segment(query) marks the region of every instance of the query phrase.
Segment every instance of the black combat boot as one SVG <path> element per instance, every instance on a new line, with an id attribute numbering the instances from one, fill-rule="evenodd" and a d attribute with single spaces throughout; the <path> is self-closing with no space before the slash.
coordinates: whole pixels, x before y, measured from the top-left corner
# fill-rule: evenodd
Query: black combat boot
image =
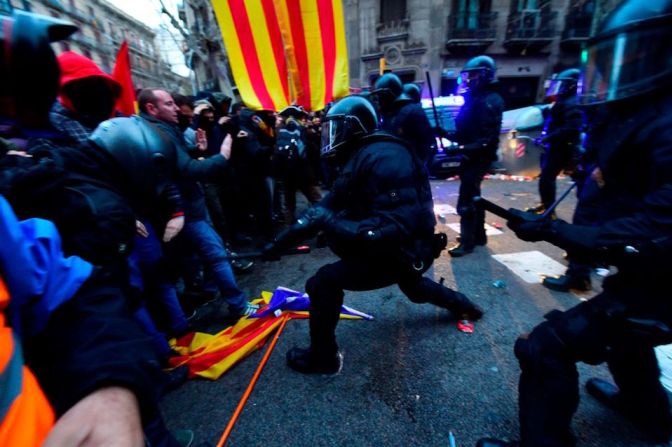
<path id="1" fill-rule="evenodd" d="M 590 278 L 581 277 L 569 275 L 563 275 L 552 277 L 548 276 L 543 279 L 542 284 L 549 289 L 564 292 L 568 292 L 572 289 L 580 291 L 590 291 L 592 288 Z"/>
<path id="2" fill-rule="evenodd" d="M 619 389 L 617 386 L 599 378 L 591 378 L 586 383 L 586 391 L 603 405 L 621 414 L 627 418 L 643 433 L 652 441 L 656 443 L 668 443 L 672 436 L 671 415 L 662 413 L 653 415 L 646 415 L 629 405 L 623 400 Z"/>
<path id="3" fill-rule="evenodd" d="M 286 356 L 288 366 L 298 372 L 305 374 L 335 374 L 341 371 L 343 355 L 338 351 L 333 355 L 316 355 L 310 348 L 306 349 L 295 347 L 287 352 Z"/>
<path id="4" fill-rule="evenodd" d="M 466 246 L 462 243 L 461 243 L 449 250 L 449 254 L 453 257 L 460 257 L 464 256 L 473 252 L 473 246 L 469 247 Z"/>

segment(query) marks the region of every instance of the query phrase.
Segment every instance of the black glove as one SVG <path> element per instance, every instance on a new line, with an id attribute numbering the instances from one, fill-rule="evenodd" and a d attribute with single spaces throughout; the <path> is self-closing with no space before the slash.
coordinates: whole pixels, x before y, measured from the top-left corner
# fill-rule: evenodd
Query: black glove
<path id="1" fill-rule="evenodd" d="M 301 215 L 293 225 L 299 229 L 311 230 L 315 229 L 324 228 L 333 218 L 333 212 L 327 208 L 317 205 L 310 207 L 302 216 Z"/>
<path id="2" fill-rule="evenodd" d="M 541 215 L 512 208 L 508 210 L 513 216 L 507 222 L 507 226 L 516 233 L 516 236 L 522 240 L 530 242 L 545 241 L 553 241 L 557 233 L 554 226 L 554 220 L 548 217 L 543 217 Z"/>

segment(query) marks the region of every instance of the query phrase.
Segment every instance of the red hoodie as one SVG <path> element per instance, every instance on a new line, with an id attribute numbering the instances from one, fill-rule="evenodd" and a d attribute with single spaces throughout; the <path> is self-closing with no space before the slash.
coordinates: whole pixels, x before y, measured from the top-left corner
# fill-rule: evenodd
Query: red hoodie
<path id="1" fill-rule="evenodd" d="M 121 92 L 121 86 L 112 76 L 106 73 L 99 68 L 94 61 L 80 54 L 71 51 L 67 51 L 60 54 L 57 59 L 61 70 L 60 87 L 61 94 L 59 100 L 63 106 L 70 110 L 74 110 L 70 101 L 67 97 L 62 94 L 65 85 L 71 82 L 90 77 L 100 77 L 106 80 L 109 84 L 115 95 L 118 96 Z"/>

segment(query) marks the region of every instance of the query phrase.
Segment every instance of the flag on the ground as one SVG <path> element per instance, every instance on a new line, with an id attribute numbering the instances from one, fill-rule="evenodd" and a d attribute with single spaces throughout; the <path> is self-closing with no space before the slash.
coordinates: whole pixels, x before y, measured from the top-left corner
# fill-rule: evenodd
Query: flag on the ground
<path id="1" fill-rule="evenodd" d="M 121 86 L 121 93 L 114 108 L 124 115 L 129 116 L 137 113 L 137 105 L 131 73 L 131 69 L 129 55 L 128 43 L 124 40 L 118 52 L 112 76 Z"/>
<path id="2" fill-rule="evenodd" d="M 240 360 L 263 346 L 267 338 L 281 324 L 283 312 L 289 314 L 289 319 L 302 318 L 308 318 L 309 300 L 308 296 L 299 292 L 280 287 L 272 294 L 268 292 L 262 292 L 262 297 L 255 301 L 266 305 L 254 315 L 241 318 L 236 324 L 216 334 L 192 333 L 177 339 L 170 340 L 171 347 L 181 355 L 174 357 L 169 360 L 170 365 L 174 367 L 188 365 L 190 378 L 197 376 L 215 380 Z M 341 312 L 341 318 L 352 319 L 373 319 L 373 317 L 350 308 L 343 306 Z"/>
<path id="3" fill-rule="evenodd" d="M 213 0 L 212 4 L 222 33 L 234 79 L 244 103 L 252 109 L 280 110 L 293 103 L 300 105 L 309 110 L 321 110 L 329 102 L 348 94 L 348 65 L 342 6 L 342 0 Z"/>

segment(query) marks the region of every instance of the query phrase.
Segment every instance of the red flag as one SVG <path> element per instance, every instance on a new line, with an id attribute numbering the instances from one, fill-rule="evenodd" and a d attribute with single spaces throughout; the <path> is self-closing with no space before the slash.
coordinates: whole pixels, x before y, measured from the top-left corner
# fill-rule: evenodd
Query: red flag
<path id="1" fill-rule="evenodd" d="M 120 96 L 117 101 L 116 106 L 117 111 L 127 116 L 132 115 L 137 113 L 137 107 L 135 95 L 135 91 L 131 75 L 131 70 L 129 56 L 128 43 L 124 40 L 118 52 L 112 76 L 122 87 Z"/>

